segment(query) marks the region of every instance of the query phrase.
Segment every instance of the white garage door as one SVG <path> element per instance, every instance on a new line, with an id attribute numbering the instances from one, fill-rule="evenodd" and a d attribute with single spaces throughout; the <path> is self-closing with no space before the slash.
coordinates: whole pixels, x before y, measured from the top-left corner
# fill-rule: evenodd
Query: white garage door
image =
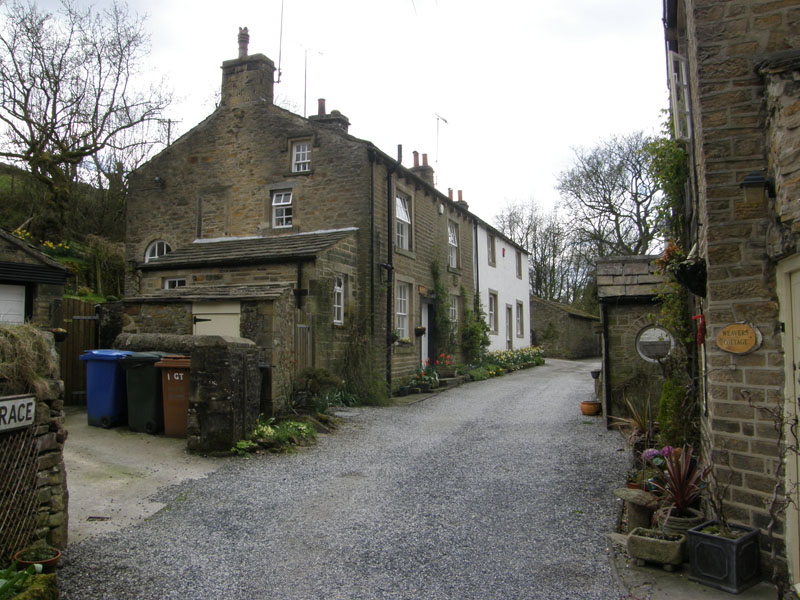
<path id="1" fill-rule="evenodd" d="M 0 284 L 0 323 L 20 324 L 24 323 L 25 295 L 25 286 Z"/>

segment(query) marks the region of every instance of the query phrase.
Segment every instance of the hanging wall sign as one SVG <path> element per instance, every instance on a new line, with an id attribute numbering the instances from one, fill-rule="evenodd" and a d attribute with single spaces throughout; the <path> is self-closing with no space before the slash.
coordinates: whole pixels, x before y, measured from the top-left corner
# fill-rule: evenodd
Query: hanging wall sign
<path id="1" fill-rule="evenodd" d="M 34 395 L 22 395 L 18 396 L 11 396 L 0 398 L 0 432 L 7 432 L 31 426 L 35 423 L 35 419 L 36 399 Z"/>
<path id="2" fill-rule="evenodd" d="M 717 335 L 716 341 L 719 348 L 724 351 L 736 354 L 746 354 L 755 351 L 761 346 L 763 339 L 761 332 L 749 323 L 743 322 L 730 324 L 722 328 Z"/>

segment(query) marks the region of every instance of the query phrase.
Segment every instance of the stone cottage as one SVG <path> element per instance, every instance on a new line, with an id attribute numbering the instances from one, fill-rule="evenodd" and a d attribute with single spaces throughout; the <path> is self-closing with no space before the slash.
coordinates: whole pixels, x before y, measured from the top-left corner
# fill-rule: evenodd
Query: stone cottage
<path id="1" fill-rule="evenodd" d="M 277 410 L 285 400 L 291 375 L 304 366 L 324 367 L 346 378 L 362 368 L 382 389 L 396 387 L 424 359 L 435 357 L 444 344 L 435 330 L 432 264 L 438 264 L 440 283 L 462 311 L 461 293 L 474 294 L 473 249 L 473 217 L 464 206 L 437 191 L 427 156 L 414 153 L 414 167 L 403 166 L 400 147 L 396 158 L 349 134 L 349 118 L 319 102 L 318 114 L 305 119 L 273 104 L 274 63 L 263 54 L 248 54 L 248 32 L 240 29 L 238 58 L 222 63 L 222 101 L 211 115 L 131 175 L 127 214 L 126 259 L 130 267 L 123 307 L 122 330 L 127 333 L 212 334 L 248 338 L 260 347 L 272 372 L 271 394 Z"/>
<path id="2" fill-rule="evenodd" d="M 796 591 L 800 589 L 800 514 L 798 510 L 798 390 L 797 366 L 800 362 L 800 257 L 797 250 L 800 233 L 800 127 L 800 3 L 753 0 L 665 0 L 663 16 L 675 136 L 685 142 L 691 161 L 686 215 L 695 256 L 707 266 L 707 288 L 696 297 L 699 312 L 704 315 L 707 331 L 701 354 L 700 381 L 705 383 L 702 420 L 706 456 L 712 458 L 719 477 L 730 484 L 725 495 L 728 518 L 767 530 L 775 483 L 784 483 L 792 502 L 776 528 L 778 557 L 788 559 L 788 573 Z M 769 558 L 769 538 L 762 534 L 762 557 Z M 785 453 L 781 451 L 776 425 L 783 430 Z"/>

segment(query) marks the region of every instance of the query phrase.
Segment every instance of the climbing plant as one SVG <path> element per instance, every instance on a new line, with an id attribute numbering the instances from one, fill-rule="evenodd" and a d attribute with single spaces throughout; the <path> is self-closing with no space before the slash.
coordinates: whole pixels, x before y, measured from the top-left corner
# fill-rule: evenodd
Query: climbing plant
<path id="1" fill-rule="evenodd" d="M 466 290 L 462 285 L 461 290 L 461 296 L 464 302 L 464 314 L 460 327 L 461 347 L 466 362 L 470 364 L 480 364 L 490 344 L 488 333 L 489 329 L 478 292 L 474 296 L 470 307 L 469 297 Z"/>
<path id="2" fill-rule="evenodd" d="M 456 328 L 449 315 L 450 307 L 450 295 L 442 280 L 440 268 L 438 262 L 434 261 L 431 265 L 431 270 L 434 283 L 434 327 L 438 351 L 447 354 L 452 354 L 456 344 Z"/>

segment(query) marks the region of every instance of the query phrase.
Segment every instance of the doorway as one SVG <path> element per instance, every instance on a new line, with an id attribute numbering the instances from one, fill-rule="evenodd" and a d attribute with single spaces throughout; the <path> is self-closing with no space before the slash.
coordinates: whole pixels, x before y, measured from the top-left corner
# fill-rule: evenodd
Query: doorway
<path id="1" fill-rule="evenodd" d="M 798 441 L 795 425 L 800 414 L 800 256 L 795 256 L 779 263 L 777 271 L 777 284 L 780 301 L 780 312 L 779 317 L 783 325 L 782 345 L 785 352 L 784 366 L 785 372 L 785 387 L 784 391 L 785 407 L 785 423 L 784 430 L 785 442 L 790 449 L 786 458 L 786 489 L 790 491 L 792 501 L 786 509 L 786 549 L 791 581 L 796 592 L 800 590 L 800 507 L 800 492 L 798 488 L 800 481 L 800 463 L 798 453 Z"/>
<path id="2" fill-rule="evenodd" d="M 420 337 L 420 360 L 422 364 L 426 364 L 429 359 L 433 363 L 435 359 L 435 350 L 434 346 L 435 340 L 435 331 L 433 330 L 435 322 L 434 313 L 434 307 L 433 303 L 422 298 L 420 299 L 420 324 L 425 330 L 424 334 Z"/>

